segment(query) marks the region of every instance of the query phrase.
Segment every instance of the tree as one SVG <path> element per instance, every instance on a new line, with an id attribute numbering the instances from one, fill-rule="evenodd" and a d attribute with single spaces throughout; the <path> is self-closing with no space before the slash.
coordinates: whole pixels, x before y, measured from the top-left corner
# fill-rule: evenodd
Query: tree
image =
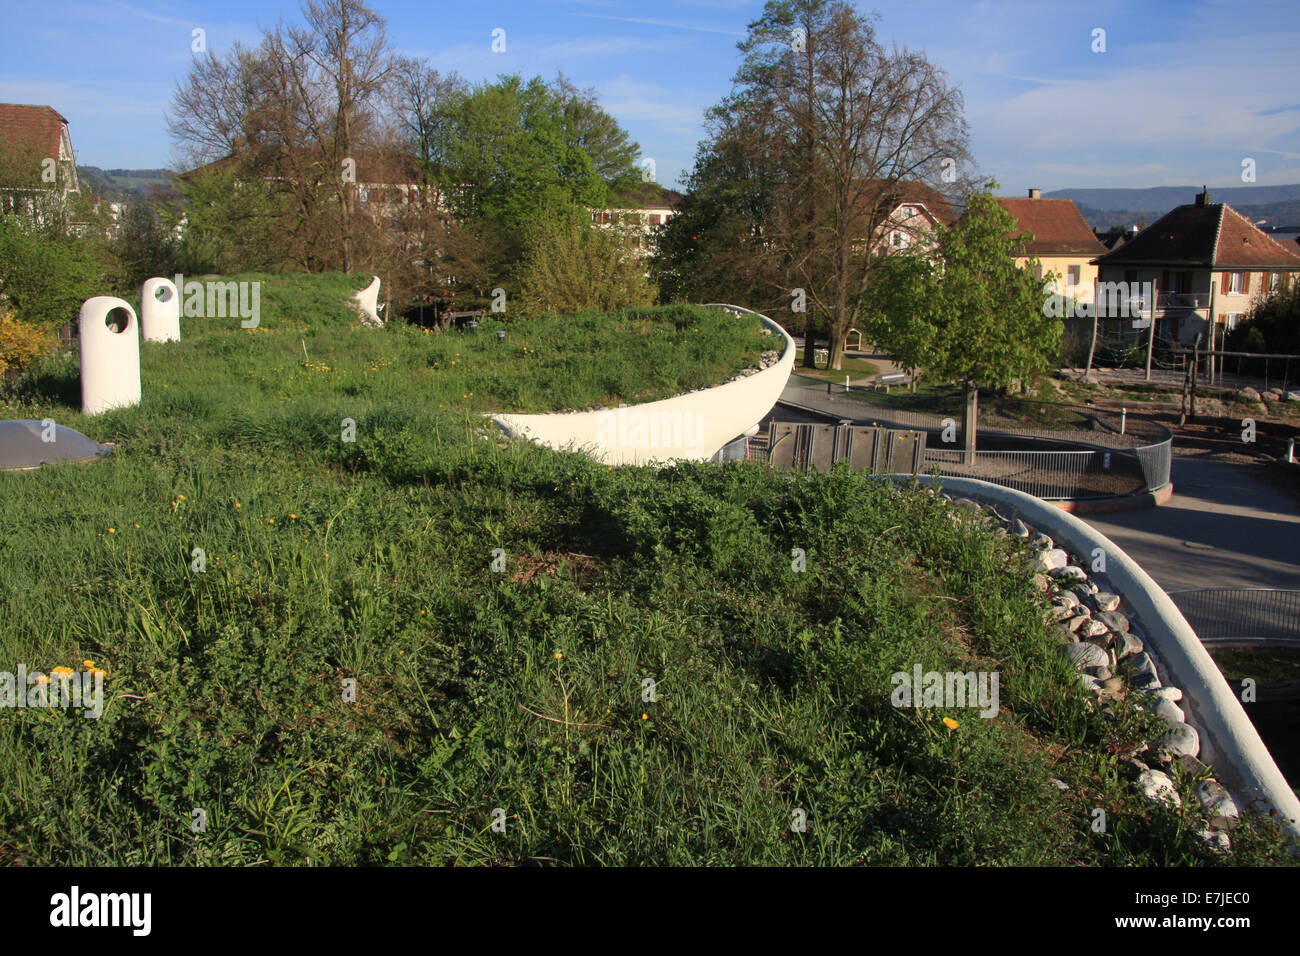
<path id="1" fill-rule="evenodd" d="M 939 230 L 940 269 L 919 256 L 907 256 L 892 263 L 873 310 L 867 315 L 867 331 L 905 365 L 925 368 L 928 377 L 963 385 L 967 411 L 963 426 L 966 451 L 975 451 L 978 386 L 1005 387 L 1051 369 L 1063 330 L 1063 321 L 1047 314 L 1042 283 L 1034 277 L 1035 260 L 1022 269 L 1014 263 L 1029 236 L 1018 232 L 1015 219 L 993 199 L 991 182 L 987 191 L 971 195 L 964 214 L 952 228 Z"/>
<path id="2" fill-rule="evenodd" d="M 520 298 L 525 310 L 536 313 L 571 314 L 586 311 L 607 311 L 652 305 L 656 295 L 643 267 L 635 255 L 635 237 L 632 229 L 613 224 L 606 227 L 594 225 L 579 211 L 567 215 L 541 220 L 532 226 L 527 237 L 525 255 L 520 268 Z"/>
<path id="3" fill-rule="evenodd" d="M 535 221 L 561 215 L 576 207 L 599 208 L 606 204 L 611 186 L 628 181 L 635 173 L 632 161 L 636 148 L 614 122 L 587 95 L 549 87 L 538 77 L 526 82 L 520 76 L 503 76 L 498 82 L 451 94 L 437 119 L 445 134 L 436 178 L 458 217 L 491 225 L 503 239 L 509 262 L 517 261 L 523 250 L 523 237 Z"/>
<path id="4" fill-rule="evenodd" d="M 941 183 L 969 162 L 961 95 L 923 55 L 905 50 L 886 51 L 876 39 L 873 23 L 839 0 L 770 0 L 740 46 L 745 58 L 735 78 L 735 90 L 714 112 L 733 116 L 710 142 L 713 152 L 746 155 L 745 165 L 767 169 L 763 178 L 770 200 L 767 219 L 753 225 L 759 234 L 748 250 L 762 258 L 764 267 L 756 270 L 775 294 L 802 299 L 828 320 L 831 367 L 841 368 L 844 338 L 868 300 L 874 277 L 893 250 L 882 240 L 885 228 L 913 182 Z"/>

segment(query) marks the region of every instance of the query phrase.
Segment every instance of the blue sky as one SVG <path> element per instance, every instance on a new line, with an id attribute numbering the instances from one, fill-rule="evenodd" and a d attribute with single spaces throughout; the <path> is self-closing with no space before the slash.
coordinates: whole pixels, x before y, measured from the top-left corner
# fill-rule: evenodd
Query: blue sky
<path id="1" fill-rule="evenodd" d="M 1300 84 L 1294 71 L 1300 47 L 1300 3 L 1218 0 L 1062 3 L 1020 0 L 967 3 L 902 0 L 857 5 L 881 15 L 877 28 L 883 42 L 922 50 L 962 88 L 978 171 L 999 181 L 1003 195 L 1071 187 L 1137 187 L 1186 184 L 1241 185 L 1241 160 L 1255 159 L 1258 184 L 1300 183 Z M 735 46 L 763 7 L 762 0 L 425 0 L 373 0 L 399 53 L 428 57 L 439 69 L 480 81 L 511 72 L 552 78 L 560 68 L 582 87 L 592 87 L 655 164 L 660 183 L 672 186 L 693 160 L 704 110 L 726 94 L 739 59 Z M 148 168 L 169 165 L 174 153 L 163 120 L 172 91 L 191 63 L 191 30 L 202 27 L 211 49 L 221 53 L 236 39 L 253 44 L 265 24 L 299 18 L 297 2 L 230 0 L 80 0 L 34 4 L 27 0 L 0 0 L 4 58 L 0 62 L 0 101 L 51 104 L 68 118 L 79 163 L 104 167 Z M 492 30 L 506 30 L 506 52 L 491 53 Z M 1106 52 L 1092 52 L 1095 28 L 1105 29 Z"/>

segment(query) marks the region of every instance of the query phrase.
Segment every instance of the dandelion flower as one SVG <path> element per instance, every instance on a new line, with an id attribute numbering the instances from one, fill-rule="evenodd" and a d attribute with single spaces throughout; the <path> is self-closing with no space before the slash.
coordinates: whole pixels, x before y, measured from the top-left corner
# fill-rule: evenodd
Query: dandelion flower
<path id="1" fill-rule="evenodd" d="M 37 674 L 33 679 L 35 684 L 49 684 L 49 677 L 43 674 Z"/>
<path id="2" fill-rule="evenodd" d="M 107 672 L 102 669 L 91 669 L 90 674 L 91 672 L 92 677 L 100 678 L 101 679 L 107 677 Z"/>
<path id="3" fill-rule="evenodd" d="M 82 666 L 88 669 L 92 669 L 96 666 L 93 660 L 82 660 Z"/>
<path id="4" fill-rule="evenodd" d="M 140 524 L 135 522 L 134 527 L 138 529 L 140 528 Z"/>
<path id="5" fill-rule="evenodd" d="M 115 533 L 115 529 L 109 526 L 108 530 L 110 534 Z"/>
<path id="6" fill-rule="evenodd" d="M 561 652 L 555 652 L 554 657 L 557 659 L 562 659 L 562 655 L 563 656 Z"/>
<path id="7" fill-rule="evenodd" d="M 296 515 L 290 512 L 289 516 L 291 520 L 296 520 Z"/>
<path id="8" fill-rule="evenodd" d="M 73 672 L 71 669 L 65 666 L 60 666 L 52 669 L 51 672 L 51 676 L 62 678 L 66 678 L 71 676 Z"/>
<path id="9" fill-rule="evenodd" d="M 274 524 L 274 520 L 273 518 L 269 518 L 268 521 L 269 524 Z"/>
<path id="10" fill-rule="evenodd" d="M 643 713 L 641 717 L 642 721 L 648 720 L 648 714 L 644 713 Z"/>
<path id="11" fill-rule="evenodd" d="M 944 717 L 943 720 L 944 725 L 948 727 L 949 730 L 953 730 L 957 729 L 959 725 L 957 721 L 949 717 Z"/>

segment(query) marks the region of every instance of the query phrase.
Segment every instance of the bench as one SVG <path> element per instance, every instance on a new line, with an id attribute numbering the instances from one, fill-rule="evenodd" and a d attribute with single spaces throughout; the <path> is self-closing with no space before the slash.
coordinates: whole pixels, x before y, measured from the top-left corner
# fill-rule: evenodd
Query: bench
<path id="1" fill-rule="evenodd" d="M 907 384 L 908 380 L 908 376 L 902 372 L 892 372 L 878 375 L 872 380 L 871 385 L 877 389 L 883 387 L 888 393 L 891 386 Z"/>

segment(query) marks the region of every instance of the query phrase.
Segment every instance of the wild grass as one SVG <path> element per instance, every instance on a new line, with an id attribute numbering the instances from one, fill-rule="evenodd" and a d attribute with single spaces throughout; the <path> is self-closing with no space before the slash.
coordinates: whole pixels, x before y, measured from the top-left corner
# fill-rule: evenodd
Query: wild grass
<path id="1" fill-rule="evenodd" d="M 1286 860 L 1276 833 L 1260 822 L 1235 832 L 1236 857 L 1217 858 L 1198 842 L 1195 812 L 1152 810 L 1123 776 L 1116 754 L 1150 731 L 1149 717 L 1095 712 L 1055 649 L 1017 544 L 953 519 L 952 505 L 919 489 L 898 489 L 847 471 L 795 476 L 748 464 L 609 469 L 586 458 L 479 436 L 480 412 L 635 401 L 722 379 L 753 360 L 757 334 L 725 314 L 680 308 L 509 324 L 503 346 L 487 328 L 477 336 L 363 329 L 331 299 L 344 280 L 299 280 L 301 296 L 266 283 L 261 328 L 243 331 L 234 320 L 185 320 L 183 342 L 143 347 L 144 402 L 88 420 L 76 415 L 76 364 L 54 359 L 24 378 L 3 414 L 56 420 L 119 446 L 101 462 L 0 475 L 0 670 L 94 663 L 108 672 L 102 719 L 59 710 L 0 709 L 0 858 L 33 865 L 736 864 L 1019 865 L 1257 863 Z M 891 707 L 892 673 L 914 667 L 1000 672 L 1000 714 Z M 1107 810 L 1108 831 L 1092 832 L 1093 808 Z M 343 418 L 356 420 L 356 442 L 340 441 Z"/>

